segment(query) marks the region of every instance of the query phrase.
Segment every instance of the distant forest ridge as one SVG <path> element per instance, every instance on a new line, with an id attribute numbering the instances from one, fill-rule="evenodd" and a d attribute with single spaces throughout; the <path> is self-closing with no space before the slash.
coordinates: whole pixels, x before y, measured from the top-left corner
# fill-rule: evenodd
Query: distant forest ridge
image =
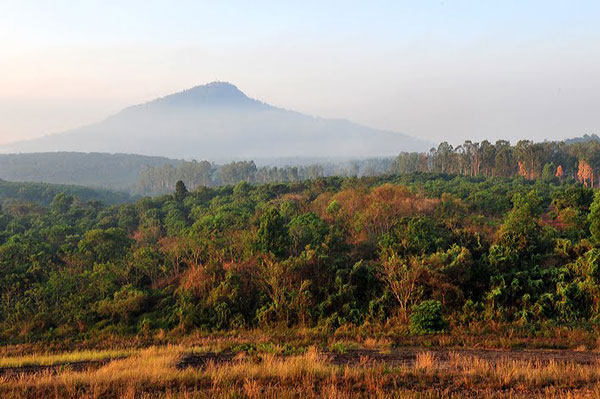
<path id="1" fill-rule="evenodd" d="M 126 203 L 133 200 L 131 196 L 124 192 L 119 192 L 102 189 L 97 189 L 74 185 L 51 184 L 47 183 L 19 182 L 12 182 L 0 180 L 0 204 L 3 210 L 11 209 L 13 214 L 19 215 L 21 212 L 31 213 L 33 208 L 50 205 L 57 195 L 64 195 L 74 197 L 83 202 L 88 202 L 88 205 L 93 206 L 94 201 L 109 205 Z"/>
<path id="2" fill-rule="evenodd" d="M 253 183 L 291 182 L 330 176 L 376 176 L 388 174 L 427 173 L 457 174 L 466 176 L 507 177 L 520 175 L 528 179 L 546 178 L 567 179 L 572 178 L 592 187 L 598 187 L 600 174 L 600 139 L 597 135 L 585 135 L 581 137 L 560 141 L 534 143 L 527 140 L 519 141 L 515 146 L 504 140 L 493 143 L 486 141 L 479 143 L 468 141 L 456 147 L 444 142 L 427 152 L 402 152 L 396 157 L 387 157 L 351 160 L 308 158 L 279 159 L 254 161 L 237 161 L 220 165 L 207 161 L 190 161 L 130 154 L 60 152 L 0 155 L 0 178 L 4 180 L 70 184 L 124 191 L 136 195 L 153 195 L 171 192 L 175 189 L 175 183 L 180 180 L 191 190 L 202 186 L 213 187 L 236 184 L 242 181 Z"/>
<path id="3" fill-rule="evenodd" d="M 160 157 L 155 157 L 130 154 L 86 153 L 80 152 L 44 152 L 40 153 L 0 154 L 0 179 L 12 181 L 39 182 L 58 184 L 73 184 L 92 187 L 97 187 L 130 192 L 144 168 L 160 166 L 167 164 L 175 165 L 181 161 Z"/>

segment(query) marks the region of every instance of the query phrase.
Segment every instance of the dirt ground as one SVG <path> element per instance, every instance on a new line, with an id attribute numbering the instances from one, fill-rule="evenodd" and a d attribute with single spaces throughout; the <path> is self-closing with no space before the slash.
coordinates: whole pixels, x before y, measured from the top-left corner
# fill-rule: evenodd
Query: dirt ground
<path id="1" fill-rule="evenodd" d="M 432 353 L 437 361 L 442 364 L 448 361 L 450 352 L 465 356 L 476 357 L 493 362 L 503 360 L 513 360 L 538 362 L 542 364 L 552 361 L 588 365 L 600 362 L 600 352 L 564 350 L 497 350 L 475 349 L 438 349 L 416 348 L 395 348 L 387 351 L 383 351 L 368 349 L 356 349 L 348 350 L 342 353 L 332 352 L 323 352 L 329 362 L 336 365 L 355 364 L 361 362 L 366 362 L 384 363 L 390 366 L 410 365 L 416 361 L 417 354 L 427 352 Z M 235 361 L 236 357 L 234 353 L 225 352 L 223 353 L 213 353 L 195 354 L 184 356 L 178 364 L 179 368 L 192 367 L 202 367 L 209 362 L 220 363 Z M 255 355 L 256 361 L 260 361 L 260 355 Z"/>
<path id="2" fill-rule="evenodd" d="M 372 362 L 391 366 L 410 365 L 414 363 L 418 354 L 428 352 L 433 354 L 439 366 L 443 367 L 444 363 L 448 362 L 450 353 L 454 353 L 464 356 L 476 357 L 493 362 L 503 360 L 533 361 L 542 364 L 552 361 L 561 362 L 566 362 L 583 365 L 600 364 L 600 352 L 565 350 L 522 350 L 468 349 L 435 349 L 407 347 L 408 348 L 395 348 L 384 351 L 372 349 L 350 349 L 342 353 L 327 351 L 322 352 L 329 363 L 340 366 L 357 364 L 363 362 Z M 0 368 L 0 376 L 9 377 L 42 372 L 49 373 L 56 373 L 67 369 L 76 371 L 99 368 L 112 360 L 101 360 L 64 363 L 46 366 L 29 366 Z M 234 352 L 222 352 L 218 353 L 209 352 L 200 354 L 189 354 L 182 357 L 177 365 L 178 368 L 201 368 L 210 363 L 221 364 L 219 363 L 234 362 L 239 358 Z M 256 362 L 261 362 L 261 354 L 248 355 Z"/>

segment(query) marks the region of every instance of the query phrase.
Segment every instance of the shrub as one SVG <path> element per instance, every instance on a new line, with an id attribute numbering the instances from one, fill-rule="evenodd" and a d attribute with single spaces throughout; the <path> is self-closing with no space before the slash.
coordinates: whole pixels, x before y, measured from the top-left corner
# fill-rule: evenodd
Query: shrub
<path id="1" fill-rule="evenodd" d="M 426 300 L 413 308 L 410 318 L 410 324 L 409 328 L 411 333 L 417 335 L 436 333 L 442 331 L 448 326 L 442 315 L 442 304 L 436 300 Z"/>

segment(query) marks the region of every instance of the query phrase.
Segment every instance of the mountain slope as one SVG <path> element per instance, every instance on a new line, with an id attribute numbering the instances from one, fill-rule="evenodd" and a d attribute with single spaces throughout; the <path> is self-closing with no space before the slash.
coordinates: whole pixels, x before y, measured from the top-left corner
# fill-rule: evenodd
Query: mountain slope
<path id="1" fill-rule="evenodd" d="M 19 207 L 18 203 L 23 201 L 34 202 L 43 205 L 49 205 L 57 194 L 64 193 L 64 194 L 76 197 L 82 201 L 100 201 L 106 204 L 118 204 L 133 201 L 133 197 L 126 193 L 103 189 L 93 188 L 75 185 L 55 184 L 32 182 L 13 182 L 0 179 L 0 204 L 5 212 L 6 205 L 12 201 L 17 201 L 16 207 Z"/>
<path id="2" fill-rule="evenodd" d="M 38 139 L 16 143 L 4 149 L 13 152 L 71 151 L 94 152 L 120 152 L 183 158 L 222 160 L 241 158 L 298 157 L 359 157 L 385 155 L 394 155 L 402 151 L 428 150 L 431 144 L 405 135 L 372 129 L 346 121 L 317 118 L 278 108 L 250 98 L 230 83 L 214 82 L 142 104 L 130 107 L 99 123 L 61 133 L 49 135 Z"/>
<path id="3" fill-rule="evenodd" d="M 130 191 L 137 181 L 142 171 L 147 168 L 169 165 L 175 166 L 182 161 L 161 157 L 153 157 L 130 154 L 85 153 L 75 152 L 53 152 L 41 153 L 7 154 L 0 154 L 0 179 L 22 182 L 42 182 L 56 184 L 71 184 L 92 187 L 109 188 L 115 190 Z"/>

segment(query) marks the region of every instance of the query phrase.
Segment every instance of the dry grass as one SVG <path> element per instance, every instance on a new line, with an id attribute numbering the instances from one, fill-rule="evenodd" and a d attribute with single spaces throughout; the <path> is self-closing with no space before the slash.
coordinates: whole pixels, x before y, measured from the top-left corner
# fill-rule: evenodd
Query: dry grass
<path id="1" fill-rule="evenodd" d="M 220 363 L 210 362 L 201 368 L 180 369 L 176 366 L 182 355 L 191 351 L 183 346 L 150 347 L 135 353 L 128 358 L 115 360 L 96 370 L 51 372 L 0 378 L 0 397 L 5 398 L 177 398 L 229 397 L 252 398 L 327 398 L 370 397 L 391 398 L 398 397 L 433 398 L 456 397 L 573 397 L 600 397 L 600 364 L 578 365 L 570 362 L 513 360 L 506 358 L 491 360 L 451 352 L 446 360 L 432 352 L 419 352 L 414 362 L 394 367 L 362 358 L 348 365 L 335 364 L 314 348 L 310 348 L 305 354 L 285 357 L 269 353 L 252 356 L 241 353 L 231 361 Z"/>
<path id="2" fill-rule="evenodd" d="M 220 364 L 210 363 L 205 367 L 204 374 L 213 382 L 231 382 L 240 381 L 246 379 L 277 379 L 283 382 L 288 382 L 300 378 L 318 379 L 326 377 L 336 373 L 335 367 L 326 363 L 325 358 L 312 347 L 306 354 L 297 356 L 292 356 L 284 358 L 269 354 L 264 355 L 260 362 L 256 363 L 253 359 L 246 359 L 243 357 L 238 357 L 235 362 L 226 365 Z"/>
<path id="3" fill-rule="evenodd" d="M 129 350 L 109 350 L 97 351 L 87 350 L 85 351 L 78 351 L 56 354 L 43 354 L 35 355 L 13 356 L 0 357 L 0 368 L 34 366 L 46 366 L 71 363 L 107 360 L 130 356 L 135 351 Z"/>

